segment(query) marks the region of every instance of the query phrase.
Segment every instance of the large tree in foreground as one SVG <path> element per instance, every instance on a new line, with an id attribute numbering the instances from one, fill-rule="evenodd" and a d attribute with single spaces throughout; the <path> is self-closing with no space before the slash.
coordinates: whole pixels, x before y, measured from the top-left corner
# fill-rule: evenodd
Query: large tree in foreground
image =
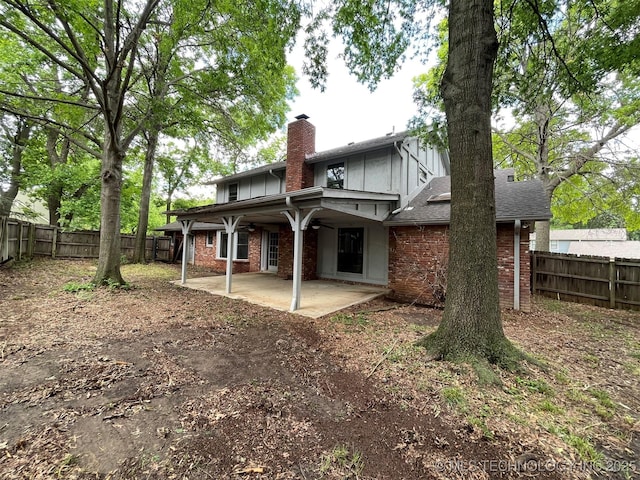
<path id="1" fill-rule="evenodd" d="M 450 0 L 448 21 L 449 55 L 441 85 L 441 92 L 445 107 L 451 164 L 451 192 L 450 247 L 447 283 L 448 289 L 443 318 L 437 331 L 420 342 L 434 357 L 447 359 L 476 358 L 502 363 L 513 356 L 515 350 L 505 336 L 502 327 L 499 304 L 493 163 L 491 133 L 493 70 L 498 48 L 492 0 Z"/>

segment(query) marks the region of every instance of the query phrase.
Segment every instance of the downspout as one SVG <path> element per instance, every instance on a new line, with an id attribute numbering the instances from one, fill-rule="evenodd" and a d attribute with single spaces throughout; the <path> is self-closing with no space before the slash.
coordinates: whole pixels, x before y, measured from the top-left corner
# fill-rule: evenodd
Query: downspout
<path id="1" fill-rule="evenodd" d="M 521 226 L 521 220 L 516 219 L 514 223 L 514 304 L 513 306 L 514 310 L 520 310 L 520 248 Z"/>
<path id="2" fill-rule="evenodd" d="M 273 169 L 269 169 L 268 172 L 270 175 L 278 179 L 278 192 L 281 192 L 282 186 L 282 177 L 276 174 L 275 174 Z"/>

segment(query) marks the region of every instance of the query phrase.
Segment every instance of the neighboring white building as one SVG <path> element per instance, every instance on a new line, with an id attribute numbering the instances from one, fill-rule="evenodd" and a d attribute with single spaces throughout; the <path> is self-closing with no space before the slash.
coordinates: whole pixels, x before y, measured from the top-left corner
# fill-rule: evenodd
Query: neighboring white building
<path id="1" fill-rule="evenodd" d="M 12 205 L 10 217 L 29 221 L 38 224 L 49 224 L 49 213 L 47 207 L 42 201 L 33 199 L 23 192 L 19 191 Z"/>
<path id="2" fill-rule="evenodd" d="M 640 241 L 627 241 L 627 231 L 623 228 L 613 228 L 611 229 L 583 229 L 551 230 L 549 252 L 581 255 L 589 255 L 624 258 L 640 258 Z M 532 232 L 530 236 L 531 251 L 536 250 L 536 233 Z"/>

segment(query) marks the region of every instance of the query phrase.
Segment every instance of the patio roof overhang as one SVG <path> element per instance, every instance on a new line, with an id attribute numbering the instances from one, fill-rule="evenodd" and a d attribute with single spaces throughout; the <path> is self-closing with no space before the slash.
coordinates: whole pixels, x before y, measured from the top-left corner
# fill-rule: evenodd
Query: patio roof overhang
<path id="1" fill-rule="evenodd" d="M 180 220 L 193 220 L 220 223 L 223 218 L 231 216 L 237 217 L 242 216 L 241 224 L 277 224 L 286 223 L 286 218 L 282 212 L 297 209 L 309 211 L 316 208 L 315 217 L 324 221 L 346 219 L 357 217 L 368 220 L 383 222 L 397 206 L 399 201 L 399 194 L 393 194 L 335 189 L 323 187 L 312 187 L 306 189 L 226 203 L 192 208 L 187 210 L 174 212 Z"/>
<path id="2" fill-rule="evenodd" d="M 293 257 L 293 291 L 290 311 L 296 311 L 300 306 L 303 237 L 302 233 L 314 218 L 324 221 L 343 221 L 355 218 L 380 222 L 384 221 L 398 205 L 400 198 L 399 194 L 393 194 L 312 187 L 304 189 L 272 195 L 173 212 L 181 224 L 185 238 L 196 221 L 222 223 L 228 236 L 227 251 L 233 252 L 234 234 L 241 225 L 252 224 L 280 224 L 288 222 L 294 234 Z M 232 255 L 227 255 L 226 293 L 230 295 L 232 283 Z M 183 251 L 182 274 L 182 283 L 186 283 L 186 247 Z"/>

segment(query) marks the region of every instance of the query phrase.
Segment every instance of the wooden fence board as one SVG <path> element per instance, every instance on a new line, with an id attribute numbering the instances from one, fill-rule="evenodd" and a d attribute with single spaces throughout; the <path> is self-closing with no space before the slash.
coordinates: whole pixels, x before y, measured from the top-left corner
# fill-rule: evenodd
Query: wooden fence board
<path id="1" fill-rule="evenodd" d="M 640 260 L 589 256 L 578 256 L 574 255 L 542 252 L 532 252 L 532 292 L 564 300 L 613 308 L 640 310 Z"/>
<path id="2" fill-rule="evenodd" d="M 19 258 L 38 256 L 50 256 L 54 258 L 98 258 L 100 235 L 99 231 L 82 231 L 70 232 L 64 231 L 57 227 L 46 225 L 38 225 L 14 219 L 3 217 L 0 221 L 0 261 L 4 261 L 10 258 Z M 151 260 L 170 261 L 170 237 L 162 237 L 148 236 L 146 240 L 146 258 Z M 135 246 L 135 235 L 121 235 L 121 253 L 131 261 Z"/>

